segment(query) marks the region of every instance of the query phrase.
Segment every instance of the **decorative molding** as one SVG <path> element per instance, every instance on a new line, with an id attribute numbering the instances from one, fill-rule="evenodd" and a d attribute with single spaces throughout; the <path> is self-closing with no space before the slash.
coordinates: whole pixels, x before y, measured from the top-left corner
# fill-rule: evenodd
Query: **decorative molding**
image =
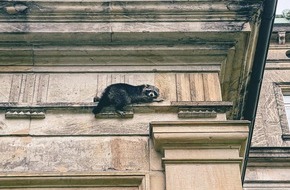
<path id="1" fill-rule="evenodd" d="M 6 119 L 44 119 L 45 117 L 45 112 L 42 110 L 27 110 L 23 109 L 25 110 L 10 110 L 6 111 L 5 116 Z"/>
<path id="2" fill-rule="evenodd" d="M 281 167 L 285 166 L 289 167 L 290 165 L 290 148 L 288 147 L 252 147 L 250 150 L 249 156 L 249 160 L 248 165 L 250 167 L 263 167 L 263 166 L 267 167 L 271 166 L 272 167 Z"/>
<path id="3" fill-rule="evenodd" d="M 230 110 L 233 106 L 233 102 L 223 101 L 172 101 L 171 104 L 173 106 L 177 106 L 184 109 L 193 108 L 198 110 L 202 109 L 203 110 L 208 110 L 218 112 L 223 112 L 223 113 Z"/>
<path id="4" fill-rule="evenodd" d="M 286 9 L 282 11 L 282 13 L 283 17 L 289 20 L 290 20 L 290 9 Z"/>
<path id="5" fill-rule="evenodd" d="M 289 63 L 281 63 L 282 61 L 280 63 L 276 63 L 266 64 L 266 66 L 265 70 L 278 70 L 276 69 L 281 70 L 289 70 L 290 68 L 290 60 L 286 61 Z"/>
<path id="6" fill-rule="evenodd" d="M 286 133 L 282 134 L 282 139 L 285 140 L 290 140 L 290 133 Z"/>
<path id="7" fill-rule="evenodd" d="M 15 4 L 13 5 L 4 7 L 4 9 L 6 12 L 7 13 L 10 15 L 23 14 L 25 14 L 25 11 L 29 8 L 23 4 Z"/>
<path id="8" fill-rule="evenodd" d="M 104 22 L 113 21 L 117 22 L 132 21 L 156 21 L 156 19 L 160 21 L 182 21 L 186 20 L 191 22 L 203 20 L 218 21 L 224 20 L 231 21 L 246 21 L 255 14 L 255 10 L 261 7 L 261 2 L 257 1 L 248 1 L 244 3 L 226 2 L 218 2 L 210 0 L 206 1 L 196 1 L 192 2 L 184 1 L 162 1 L 164 2 L 156 1 L 113 1 L 99 2 L 87 0 L 65 1 L 56 0 L 52 2 L 48 0 L 37 0 L 29 2 L 20 0 L 17 5 L 26 6 L 20 10 L 27 10 L 25 12 L 21 11 L 20 15 L 13 2 L 5 1 L 0 4 L 6 11 L 0 15 L 0 20 L 19 22 L 27 21 L 26 17 L 29 17 L 29 22 L 38 22 L 42 21 L 57 22 L 75 22 L 79 21 L 92 22 Z"/>
<path id="9" fill-rule="evenodd" d="M 259 189 L 266 189 L 270 187 L 272 189 L 285 189 L 285 190 L 290 188 L 290 158 L 290 147 L 251 147 L 249 153 L 247 168 L 247 173 L 246 178 L 244 182 L 244 190 Z"/>
<path id="10" fill-rule="evenodd" d="M 127 74 L 136 73 L 148 73 L 152 72 L 157 73 L 157 72 L 162 73 L 175 72 L 179 73 L 180 72 L 220 72 L 221 63 L 199 63 L 201 64 L 184 65 L 170 66 L 166 65 L 162 65 L 132 66 L 133 65 L 123 66 L 110 65 L 105 66 L 99 65 L 100 66 L 92 65 L 86 65 L 81 66 L 75 65 L 72 67 L 68 67 L 64 65 L 62 66 L 53 67 L 45 65 L 35 67 L 33 66 L 26 66 L 24 65 L 15 67 L 15 66 L 10 65 L 5 66 L 0 64 L 0 73 L 28 73 L 26 74 L 35 73 L 76 73 L 97 73 L 95 74 L 102 73 L 123 73 Z"/>
<path id="11" fill-rule="evenodd" d="M 178 113 L 178 117 L 181 118 L 213 118 L 217 117 L 217 112 L 213 110 L 201 109 L 190 109 L 182 108 L 180 109 L 179 109 Z"/>
<path id="12" fill-rule="evenodd" d="M 286 32 L 284 31 L 280 32 L 278 32 L 278 41 L 279 45 L 285 45 L 286 41 Z"/>
<path id="13" fill-rule="evenodd" d="M 171 66 L 171 70 L 175 70 L 174 66 L 182 65 L 187 67 L 191 66 L 200 67 L 207 70 L 206 66 L 221 66 L 222 62 L 226 59 L 228 53 L 228 49 L 234 47 L 234 43 L 219 43 L 203 45 L 202 44 L 190 45 L 176 45 L 172 46 L 164 45 L 140 45 L 136 46 L 128 45 L 113 45 L 109 46 L 97 45 L 78 45 L 77 47 L 69 46 L 48 46 L 31 44 L 24 42 L 20 42 L 7 44 L 7 42 L 1 43 L 0 39 L 0 55 L 2 58 L 0 61 L 0 65 L 15 65 L 15 64 L 24 66 L 35 65 L 44 67 L 57 65 L 60 66 L 72 65 L 77 66 L 98 66 L 106 70 L 108 66 L 118 66 L 122 72 L 126 72 L 126 67 L 133 70 L 132 66 L 139 66 L 141 63 L 143 67 L 145 66 L 154 66 L 156 70 L 160 67 Z M 48 40 L 48 44 L 52 41 L 46 38 L 41 40 L 43 41 Z M 150 67 L 150 71 L 153 71 L 152 67 Z"/>
<path id="14" fill-rule="evenodd" d="M 0 180 L 1 188 L 53 188 L 51 187 L 58 188 L 65 188 L 63 187 L 71 188 L 76 187 L 80 188 L 97 187 L 136 187 L 142 190 L 146 190 L 145 182 L 146 180 L 146 175 L 139 173 L 131 173 L 105 172 L 97 174 L 76 175 L 78 174 L 72 175 L 67 174 L 65 175 L 53 175 L 49 174 L 45 175 L 46 174 L 32 175 L 34 174 L 28 175 L 12 175 L 0 176 Z"/>
<path id="15" fill-rule="evenodd" d="M 256 179 L 258 180 L 245 180 L 244 184 L 243 185 L 243 189 L 246 190 L 250 190 L 265 189 L 269 189 L 270 186 L 270 189 L 285 190 L 286 190 L 290 189 L 290 180 L 260 180 Z"/>

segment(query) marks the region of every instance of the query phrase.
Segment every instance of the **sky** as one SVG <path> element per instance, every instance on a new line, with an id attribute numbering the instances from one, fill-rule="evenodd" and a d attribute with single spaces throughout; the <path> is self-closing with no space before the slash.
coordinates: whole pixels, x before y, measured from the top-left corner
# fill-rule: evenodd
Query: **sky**
<path id="1" fill-rule="evenodd" d="M 278 6 L 277 4 L 276 14 L 282 14 L 282 11 L 286 9 L 290 9 L 290 0 L 278 0 Z"/>

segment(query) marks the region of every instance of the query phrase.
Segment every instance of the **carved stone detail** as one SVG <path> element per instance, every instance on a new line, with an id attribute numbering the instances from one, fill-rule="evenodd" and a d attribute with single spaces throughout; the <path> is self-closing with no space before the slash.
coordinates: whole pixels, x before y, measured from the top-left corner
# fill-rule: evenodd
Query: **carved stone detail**
<path id="1" fill-rule="evenodd" d="M 24 119 L 44 119 L 45 117 L 45 112 L 40 110 L 10 110 L 5 113 L 5 118 L 8 119 L 21 119 L 19 118 Z"/>
<path id="2" fill-rule="evenodd" d="M 179 109 L 178 116 L 180 118 L 213 118 L 217 117 L 217 112 L 213 110 L 197 109 Z"/>
<path id="3" fill-rule="evenodd" d="M 284 18 L 289 19 L 290 19 L 290 9 L 286 9 L 282 11 L 282 14 Z"/>
<path id="4" fill-rule="evenodd" d="M 16 4 L 12 6 L 8 6 L 4 8 L 6 12 L 7 13 L 11 15 L 14 15 L 23 13 L 29 8 L 25 5 L 21 4 Z"/>
<path id="5" fill-rule="evenodd" d="M 285 45 L 286 41 L 286 32 L 284 31 L 280 32 L 278 32 L 278 41 L 279 45 Z"/>

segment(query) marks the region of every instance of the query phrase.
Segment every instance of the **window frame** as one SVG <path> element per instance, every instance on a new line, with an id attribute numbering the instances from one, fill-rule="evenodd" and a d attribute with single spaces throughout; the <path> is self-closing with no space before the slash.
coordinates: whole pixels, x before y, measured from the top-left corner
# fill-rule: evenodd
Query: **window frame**
<path id="1" fill-rule="evenodd" d="M 280 123 L 282 131 L 282 139 L 285 140 L 290 140 L 290 123 L 288 123 L 288 119 L 287 118 L 285 105 L 284 98 L 285 95 L 289 95 L 290 97 L 290 82 L 284 82 L 282 83 L 275 83 L 274 87 L 276 100 Z M 290 107 L 290 104 L 289 105 Z"/>
<path id="2" fill-rule="evenodd" d="M 290 110 L 289 110 L 290 106 L 290 100 L 289 102 L 285 102 L 284 96 L 285 97 L 286 96 L 290 98 L 290 91 L 283 92 L 282 90 L 283 94 L 284 107 L 285 109 L 286 117 L 289 129 L 290 131 L 290 116 L 288 114 L 290 114 Z M 288 107 L 289 113 L 287 113 L 287 109 Z"/>

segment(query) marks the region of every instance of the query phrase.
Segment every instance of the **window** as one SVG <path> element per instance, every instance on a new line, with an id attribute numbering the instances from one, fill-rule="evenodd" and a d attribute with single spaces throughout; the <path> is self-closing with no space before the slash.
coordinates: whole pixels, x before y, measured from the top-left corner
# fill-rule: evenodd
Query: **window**
<path id="1" fill-rule="evenodd" d="M 286 113 L 287 120 L 288 122 L 288 128 L 290 124 L 290 95 L 283 95 L 284 104 Z"/>

